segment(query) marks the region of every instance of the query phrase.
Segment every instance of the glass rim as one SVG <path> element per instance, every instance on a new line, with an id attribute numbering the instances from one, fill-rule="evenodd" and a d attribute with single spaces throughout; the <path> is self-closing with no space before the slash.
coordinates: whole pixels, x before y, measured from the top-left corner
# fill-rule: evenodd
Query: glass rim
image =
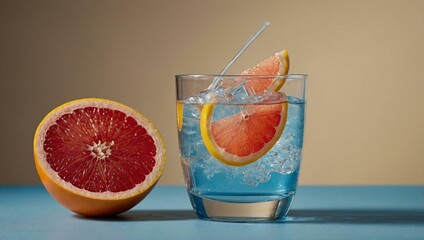
<path id="1" fill-rule="evenodd" d="M 189 77 L 194 78 L 214 78 L 218 77 L 223 78 L 237 78 L 241 77 L 248 78 L 285 78 L 293 79 L 298 78 L 306 78 L 309 76 L 306 74 L 296 74 L 276 75 L 246 75 L 234 74 L 228 75 L 210 74 L 178 74 L 174 76 L 177 78 L 185 78 Z"/>

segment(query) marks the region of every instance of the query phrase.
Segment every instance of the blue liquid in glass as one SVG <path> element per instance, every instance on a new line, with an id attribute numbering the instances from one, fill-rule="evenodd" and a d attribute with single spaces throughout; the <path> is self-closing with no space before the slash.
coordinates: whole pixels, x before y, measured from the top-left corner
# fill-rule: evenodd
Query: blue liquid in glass
<path id="1" fill-rule="evenodd" d="M 198 104 L 184 104 L 183 119 L 183 126 L 179 134 L 180 152 L 188 193 L 196 197 L 232 203 L 255 203 L 279 200 L 292 196 L 296 191 L 303 144 L 305 103 L 299 99 L 288 96 L 288 114 L 286 124 L 282 135 L 269 152 L 253 163 L 240 167 L 230 166 L 217 160 L 209 153 L 204 144 L 201 136 L 199 122 L 202 105 Z M 216 108 L 214 118 L 220 118 L 238 111 L 236 105 Z"/>

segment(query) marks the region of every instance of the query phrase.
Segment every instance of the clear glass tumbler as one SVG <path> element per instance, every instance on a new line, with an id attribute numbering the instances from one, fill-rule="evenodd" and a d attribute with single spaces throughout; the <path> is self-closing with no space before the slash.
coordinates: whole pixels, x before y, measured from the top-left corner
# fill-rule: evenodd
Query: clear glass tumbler
<path id="1" fill-rule="evenodd" d="M 281 76 L 205 75 L 176 75 L 177 105 L 177 120 L 180 155 L 187 191 L 194 210 L 201 219 L 247 222 L 260 221 L 271 221 L 285 217 L 296 191 L 303 148 L 306 82 L 307 76 L 298 74 Z M 209 89 L 213 81 L 218 83 L 214 89 Z"/>

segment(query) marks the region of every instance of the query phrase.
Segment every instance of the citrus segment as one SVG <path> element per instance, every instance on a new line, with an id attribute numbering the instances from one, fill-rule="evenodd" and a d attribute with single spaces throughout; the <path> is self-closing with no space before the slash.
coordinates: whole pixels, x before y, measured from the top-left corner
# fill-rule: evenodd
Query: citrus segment
<path id="1" fill-rule="evenodd" d="M 165 161 L 165 152 L 162 140 L 158 131 L 144 116 L 132 109 L 122 104 L 109 100 L 92 98 L 76 100 L 62 105 L 50 112 L 42 121 L 36 131 L 34 139 L 34 157 L 36 168 L 43 183 L 52 196 L 63 205 L 73 211 L 82 215 L 95 216 L 115 214 L 128 210 L 144 198 L 156 183 L 162 173 Z"/>
<path id="2" fill-rule="evenodd" d="M 200 122 L 201 134 L 207 149 L 215 158 L 229 165 L 238 166 L 242 166 L 254 162 L 269 151 L 275 144 L 281 135 L 283 131 L 287 117 L 287 102 L 259 105 L 248 105 L 244 106 L 242 111 L 234 115 L 214 121 L 212 121 L 212 114 L 216 106 L 215 104 L 206 104 L 202 110 Z"/>
<path id="3" fill-rule="evenodd" d="M 290 64 L 289 59 L 288 53 L 285 49 L 281 52 L 278 52 L 251 68 L 247 69 L 240 74 L 243 75 L 254 75 L 269 76 L 284 75 L 288 74 Z M 256 94 L 266 90 L 277 91 L 282 87 L 285 81 L 285 78 L 260 78 L 256 79 L 249 79 L 245 85 L 247 89 L 252 88 Z"/>

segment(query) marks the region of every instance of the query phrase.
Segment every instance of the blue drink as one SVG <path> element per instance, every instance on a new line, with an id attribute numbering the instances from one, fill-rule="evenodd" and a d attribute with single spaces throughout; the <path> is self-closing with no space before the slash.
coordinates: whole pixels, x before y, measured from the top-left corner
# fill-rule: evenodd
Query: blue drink
<path id="1" fill-rule="evenodd" d="M 290 204 L 296 191 L 302 154 L 304 127 L 305 103 L 304 99 L 291 95 L 271 101 L 261 101 L 253 103 L 231 99 L 227 102 L 223 101 L 217 103 L 213 114 L 213 120 L 218 120 L 240 112 L 243 108 L 253 104 L 257 106 L 263 104 L 281 106 L 288 103 L 287 118 L 283 132 L 277 141 L 268 152 L 257 160 L 244 166 L 231 166 L 215 158 L 207 149 L 202 138 L 200 124 L 201 111 L 204 105 L 198 101 L 193 101 L 185 99 L 177 101 L 181 107 L 182 123 L 178 132 L 180 147 L 180 154 L 187 190 L 193 207 L 199 217 L 205 219 L 233 221 L 268 221 L 285 217 L 289 209 Z M 302 85 L 304 88 L 304 76 L 302 76 Z M 289 78 L 288 82 L 298 80 Z"/>

